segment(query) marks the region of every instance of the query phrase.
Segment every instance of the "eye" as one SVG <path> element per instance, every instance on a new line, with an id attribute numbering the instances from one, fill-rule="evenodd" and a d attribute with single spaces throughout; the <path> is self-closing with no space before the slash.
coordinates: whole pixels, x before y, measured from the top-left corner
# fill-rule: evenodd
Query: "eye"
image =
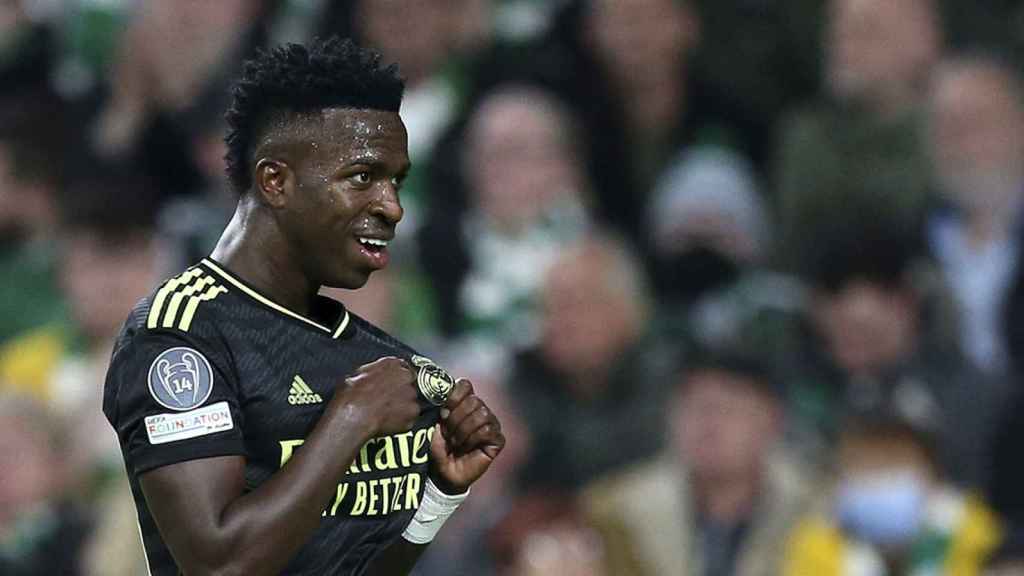
<path id="1" fill-rule="evenodd" d="M 371 183 L 372 179 L 370 172 L 363 171 L 352 175 L 350 178 L 356 184 L 365 186 Z"/>
<path id="2" fill-rule="evenodd" d="M 393 177 L 391 180 L 392 185 L 394 186 L 396 190 L 401 188 L 406 178 L 402 177 Z"/>

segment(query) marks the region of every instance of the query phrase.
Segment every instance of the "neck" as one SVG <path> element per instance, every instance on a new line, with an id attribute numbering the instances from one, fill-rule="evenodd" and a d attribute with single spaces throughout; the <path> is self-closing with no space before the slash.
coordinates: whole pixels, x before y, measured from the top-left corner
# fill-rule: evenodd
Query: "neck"
<path id="1" fill-rule="evenodd" d="M 748 518 L 754 507 L 758 494 L 759 481 L 754 475 L 738 475 L 734 477 L 694 478 L 694 493 L 698 508 L 703 512 L 704 516 L 715 522 L 725 524 L 736 524 Z"/>
<path id="2" fill-rule="evenodd" d="M 920 100 L 918 92 L 912 85 L 892 86 L 890 89 L 870 100 L 869 106 L 878 117 L 885 121 L 893 121 L 903 117 L 917 106 Z"/>
<path id="3" fill-rule="evenodd" d="M 311 303 L 320 288 L 319 283 L 310 279 L 301 267 L 299 259 L 293 256 L 292 250 L 283 239 L 272 216 L 256 205 L 254 200 L 245 198 L 240 201 L 232 218 L 211 254 L 213 258 L 222 264 L 232 273 L 275 302 L 299 314 L 309 315 Z"/>
<path id="4" fill-rule="evenodd" d="M 574 397 L 583 402 L 589 402 L 604 395 L 608 388 L 610 383 L 609 373 L 607 369 L 593 369 L 591 370 L 579 371 L 575 374 L 565 379 L 565 384 Z"/>

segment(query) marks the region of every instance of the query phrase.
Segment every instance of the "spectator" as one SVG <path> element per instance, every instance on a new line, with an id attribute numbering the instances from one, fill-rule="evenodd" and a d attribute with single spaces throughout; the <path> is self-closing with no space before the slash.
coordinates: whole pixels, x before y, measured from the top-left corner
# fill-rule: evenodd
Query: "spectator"
<path id="1" fill-rule="evenodd" d="M 810 313 L 813 330 L 802 358 L 795 356 L 791 381 L 795 415 L 805 429 L 816 430 L 826 447 L 844 411 L 894 403 L 911 410 L 937 413 L 945 425 L 939 431 L 940 462 L 954 481 L 977 487 L 983 483 L 988 471 L 988 443 L 997 411 L 1005 394 L 1002 383 L 979 374 L 960 352 L 952 311 L 935 277 L 920 261 L 921 242 L 917 233 L 875 216 L 873 221 L 857 212 L 850 212 L 842 222 L 822 221 L 822 232 L 813 236 L 816 248 L 812 266 L 808 269 Z"/>
<path id="2" fill-rule="evenodd" d="M 700 40 L 700 20 L 690 0 L 642 0 L 626 3 L 610 0 L 568 2 L 552 30 L 549 50 L 541 59 L 541 67 L 558 63 L 557 84 L 579 111 L 585 127 L 595 185 L 597 214 L 641 246 L 647 238 L 641 229 L 649 196 L 662 170 L 683 147 L 705 142 L 733 145 L 747 153 L 747 144 L 757 139 L 749 134 L 749 119 L 733 106 L 733 98 L 713 92 L 693 71 L 690 59 Z"/>
<path id="3" fill-rule="evenodd" d="M 238 199 L 238 194 L 227 182 L 223 159 L 226 153 L 224 113 L 228 105 L 227 92 L 207 95 L 194 105 L 188 128 L 188 150 L 191 160 L 201 173 L 202 186 L 185 195 L 170 199 L 158 210 L 157 225 L 160 236 L 167 241 L 170 261 L 166 263 L 168 269 L 176 270 L 188 267 L 209 255 L 233 213 Z"/>
<path id="4" fill-rule="evenodd" d="M 549 94 L 533 87 L 509 85 L 497 88 L 482 101 L 472 116 L 460 160 L 470 196 L 468 209 L 455 228 L 430 228 L 437 234 L 420 237 L 425 269 L 433 280 L 441 304 L 442 316 L 457 319 L 454 329 L 462 332 L 484 347 L 507 346 L 515 351 L 536 342 L 536 297 L 546 271 L 557 256 L 559 248 L 579 237 L 588 222 L 583 205 L 589 188 L 577 146 L 571 111 Z"/>
<path id="5" fill-rule="evenodd" d="M 714 93 L 728 97 L 734 107 L 746 118 L 751 118 L 752 129 L 747 136 L 752 145 L 746 146 L 758 171 L 764 173 L 771 158 L 774 136 L 782 116 L 814 96 L 819 84 L 820 66 L 821 25 L 827 3 L 817 0 L 761 1 L 741 0 L 691 0 L 700 16 L 700 41 L 694 56 L 694 69 L 713 89 Z"/>
<path id="6" fill-rule="evenodd" d="M 0 275 L 5 279 L 0 285 L 0 343 L 24 331 L 32 329 L 61 317 L 63 313 L 63 301 L 58 287 L 55 257 L 56 249 L 53 231 L 58 217 L 55 196 L 60 185 L 64 168 L 65 126 L 60 103 L 45 95 L 33 92 L 7 98 L 2 102 L 0 114 Z"/>
<path id="7" fill-rule="evenodd" d="M 877 209 L 910 219 L 920 216 L 926 204 L 928 173 L 918 111 L 925 102 L 929 78 L 941 48 L 939 15 L 934 0 L 831 0 L 828 16 L 825 55 L 826 94 L 822 101 L 795 114 L 783 129 L 776 175 L 783 236 L 783 259 L 789 264 L 799 263 L 814 220 L 844 214 L 848 200 L 869 195 Z"/>
<path id="8" fill-rule="evenodd" d="M 674 131 L 680 124 L 685 111 L 679 105 L 685 102 L 687 58 L 699 42 L 699 23 L 690 1 L 678 2 L 670 0 L 642 0 L 628 5 L 610 0 L 599 0 L 589 3 L 584 22 L 585 32 L 592 55 L 608 80 L 624 115 L 625 135 L 629 149 L 634 149 L 631 160 L 639 164 L 637 176 L 639 182 L 652 182 L 660 167 L 674 150 Z"/>
<path id="9" fill-rule="evenodd" d="M 125 317 L 136 301 L 148 292 L 161 273 L 156 242 L 152 234 L 153 207 L 148 190 L 131 179 L 110 176 L 77 179 L 62 195 L 60 238 L 59 275 L 69 307 L 69 317 L 28 332 L 0 348 L 0 377 L 7 387 L 28 392 L 45 401 L 52 415 L 77 432 L 67 439 L 59 473 L 68 478 L 63 487 L 73 496 L 96 507 L 96 534 L 85 539 L 82 573 L 110 576 L 134 576 L 145 565 L 133 505 L 116 438 L 112 437 L 100 407 L 102 384 L 115 338 Z"/>
<path id="10" fill-rule="evenodd" d="M 746 269 L 761 264 L 770 244 L 768 216 L 760 197 L 755 175 L 750 164 L 737 154 L 719 147 L 696 147 L 682 154 L 677 161 L 666 170 L 655 189 L 649 206 L 646 225 L 655 260 L 655 280 L 658 291 L 664 300 L 687 306 L 704 296 L 733 284 Z"/>
<path id="11" fill-rule="evenodd" d="M 605 238 L 589 238 L 564 247 L 545 278 L 542 295 L 542 335 L 539 345 L 518 355 L 508 382 L 509 393 L 517 403 L 529 433 L 532 450 L 520 471 L 520 485 L 539 489 L 572 490 L 613 469 L 649 457 L 659 450 L 663 433 L 662 409 L 667 360 L 661 346 L 647 337 L 649 311 L 641 272 L 636 261 L 620 244 Z"/>
<path id="12" fill-rule="evenodd" d="M 86 484 L 96 479 L 94 473 L 121 467 L 118 444 L 107 432 L 108 425 L 100 412 L 102 382 L 116 335 L 127 313 L 138 299 L 145 295 L 159 276 L 157 247 L 151 231 L 152 209 L 144 188 L 123 179 L 78 179 L 65 191 L 61 227 L 60 280 L 70 309 L 68 319 L 40 327 L 8 342 L 0 351 L 0 376 L 9 387 L 28 392 L 47 401 L 52 409 L 73 424 L 77 433 L 72 439 L 69 463 Z"/>
<path id="13" fill-rule="evenodd" d="M 610 573 L 644 576 L 685 574 L 715 576 L 776 575 L 782 562 L 778 544 L 803 512 L 809 497 L 809 485 L 802 473 L 780 450 L 784 404 L 776 383 L 763 366 L 742 354 L 716 352 L 690 359 L 671 405 L 669 421 L 672 429 L 670 447 L 651 463 L 638 465 L 598 482 L 587 491 L 588 508 L 598 529 L 605 535 Z"/>
<path id="14" fill-rule="evenodd" d="M 354 20 L 357 33 L 368 44 L 381 52 L 385 60 L 398 63 L 407 84 L 408 93 L 403 100 L 402 116 L 408 127 L 410 136 L 410 155 L 414 158 L 424 156 L 452 119 L 461 103 L 454 83 L 444 75 L 444 69 L 455 55 L 458 48 L 459 29 L 464 20 L 451 15 L 459 13 L 460 5 L 468 3 L 463 0 L 418 0 L 397 2 L 393 0 L 358 0 L 355 4 Z"/>
<path id="15" fill-rule="evenodd" d="M 952 205 L 952 210 L 933 215 L 930 228 L 930 244 L 959 307 L 963 323 L 961 340 L 968 357 L 982 370 L 1001 373 L 1007 366 L 1006 349 L 1000 318 L 1008 290 L 1018 268 L 1024 210 L 1024 94 L 1013 69 L 993 57 L 981 55 L 950 58 L 937 69 L 930 107 L 931 145 L 938 185 Z"/>
<path id="16" fill-rule="evenodd" d="M 225 89 L 228 76 L 233 75 L 242 57 L 262 42 L 262 20 L 267 4 L 262 0 L 226 0 L 210 3 L 199 0 L 187 0 L 173 3 L 153 2 L 140 4 L 123 37 L 110 82 L 110 97 L 104 104 L 93 126 L 94 146 L 104 159 L 118 161 L 136 161 L 163 196 L 181 194 L 197 187 L 201 175 L 189 155 L 188 135 L 181 130 L 193 107 L 207 91 Z"/>
<path id="17" fill-rule="evenodd" d="M 953 576 L 979 573 L 986 559 L 999 542 L 1001 529 L 999 521 L 982 500 L 957 490 L 938 465 L 932 448 L 936 439 L 929 431 L 929 424 L 904 414 L 883 411 L 859 416 L 844 425 L 840 440 L 838 476 L 834 492 L 821 512 L 804 520 L 794 531 L 786 546 L 785 576 L 822 576 L 912 574 L 926 573 Z"/>
<path id="18" fill-rule="evenodd" d="M 651 238 L 653 265 L 662 305 L 656 329 L 668 339 L 700 346 L 732 346 L 757 351 L 766 363 L 784 362 L 794 351 L 805 306 L 805 292 L 798 279 L 768 270 L 766 262 L 774 240 L 770 217 L 762 200 L 755 173 L 750 163 L 724 147 L 698 146 L 684 152 L 660 179 L 649 207 L 646 228 Z"/>
<path id="19" fill-rule="evenodd" d="M 7 393 L 0 395 L 0 448 L 12 464 L 0 467 L 0 572 L 7 576 L 31 576 L 41 574 L 57 574 L 73 576 L 83 573 L 80 567 L 82 548 L 89 530 L 88 518 L 67 498 L 68 473 L 67 456 L 71 455 L 58 419 L 33 400 Z"/>
<path id="20" fill-rule="evenodd" d="M 587 523 L 570 494 L 556 493 L 533 494 L 522 498 L 504 520 L 494 530 L 490 544 L 499 560 L 498 569 L 493 573 L 499 576 L 544 576 L 555 574 L 562 576 L 611 576 L 616 573 L 605 569 L 604 543 L 598 533 Z"/>

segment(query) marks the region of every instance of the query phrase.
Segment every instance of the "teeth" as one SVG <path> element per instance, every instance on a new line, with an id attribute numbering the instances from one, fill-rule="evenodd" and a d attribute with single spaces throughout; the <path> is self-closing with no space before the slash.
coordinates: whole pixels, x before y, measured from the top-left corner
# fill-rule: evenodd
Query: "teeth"
<path id="1" fill-rule="evenodd" d="M 385 247 L 388 245 L 388 241 L 370 238 L 358 237 L 358 241 L 363 244 L 368 245 L 380 247 Z"/>

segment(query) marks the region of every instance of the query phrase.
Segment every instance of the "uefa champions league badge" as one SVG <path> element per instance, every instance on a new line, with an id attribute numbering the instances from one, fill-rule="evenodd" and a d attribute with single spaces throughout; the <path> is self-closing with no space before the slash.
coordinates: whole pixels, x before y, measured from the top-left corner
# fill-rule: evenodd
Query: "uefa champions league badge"
<path id="1" fill-rule="evenodd" d="M 420 391 L 427 400 L 436 406 L 443 406 L 454 388 L 455 380 L 443 369 L 427 358 L 415 354 L 410 361 L 418 368 L 417 375 L 417 384 Z"/>
<path id="2" fill-rule="evenodd" d="M 150 393 L 159 404 L 169 409 L 181 411 L 192 409 L 204 403 L 211 395 L 213 383 L 213 373 L 210 363 L 201 353 L 194 349 L 186 347 L 175 347 L 164 351 L 153 361 L 148 374 L 148 385 Z"/>

